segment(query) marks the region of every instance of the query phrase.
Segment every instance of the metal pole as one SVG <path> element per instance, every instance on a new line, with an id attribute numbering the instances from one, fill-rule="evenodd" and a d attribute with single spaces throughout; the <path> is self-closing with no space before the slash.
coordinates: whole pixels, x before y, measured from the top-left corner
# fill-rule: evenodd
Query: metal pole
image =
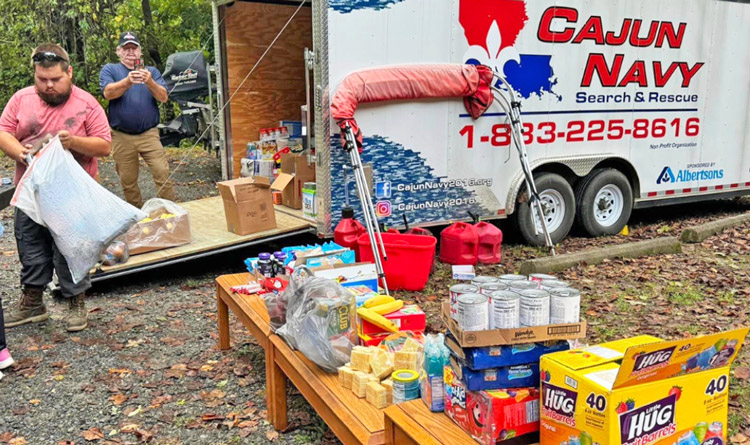
<path id="1" fill-rule="evenodd" d="M 530 208 L 534 222 L 534 231 L 538 234 L 536 226 L 536 220 L 540 223 L 545 241 L 546 246 L 550 249 L 550 253 L 555 256 L 556 252 L 548 230 L 541 201 L 535 184 L 530 166 L 522 132 L 523 124 L 520 111 L 521 102 L 514 95 L 514 90 L 502 76 L 495 75 L 503 84 L 507 90 L 511 100 L 507 99 L 504 92 L 493 86 L 490 88 L 498 94 L 499 102 L 511 121 L 511 126 L 514 143 L 519 155 L 522 170 L 524 174 L 526 185 L 530 195 Z"/>
<path id="2" fill-rule="evenodd" d="M 218 117 L 219 147 L 221 158 L 221 164 L 222 180 L 228 180 L 233 174 L 233 166 L 229 164 L 226 141 L 226 135 L 223 108 L 224 108 L 223 87 L 223 74 L 221 52 L 219 17 L 218 5 L 216 0 L 212 0 L 212 13 L 215 64 L 217 95 L 217 106 L 220 111 Z"/>
<path id="3" fill-rule="evenodd" d="M 381 251 L 383 256 L 382 260 L 387 262 L 387 256 L 379 227 L 377 222 L 377 218 L 369 191 L 366 177 L 356 143 L 356 138 L 351 127 L 347 125 L 344 132 L 346 141 L 345 150 L 349 152 L 356 183 L 366 227 L 371 244 L 377 272 L 379 277 L 382 281 L 386 295 L 390 295 L 381 259 Z"/>

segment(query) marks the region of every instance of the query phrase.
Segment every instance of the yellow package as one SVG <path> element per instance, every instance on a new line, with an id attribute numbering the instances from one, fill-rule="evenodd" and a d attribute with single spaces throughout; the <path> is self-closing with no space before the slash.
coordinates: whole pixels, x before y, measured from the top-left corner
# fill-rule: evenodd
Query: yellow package
<path id="1" fill-rule="evenodd" d="M 662 341 L 656 337 L 641 336 L 575 350 L 558 352 L 542 356 L 540 370 L 542 382 L 541 443 L 557 445 L 561 443 L 587 445 L 601 444 L 642 445 L 726 445 L 729 391 L 728 386 L 730 365 L 736 357 L 748 332 L 746 328 L 712 335 L 673 341 Z"/>

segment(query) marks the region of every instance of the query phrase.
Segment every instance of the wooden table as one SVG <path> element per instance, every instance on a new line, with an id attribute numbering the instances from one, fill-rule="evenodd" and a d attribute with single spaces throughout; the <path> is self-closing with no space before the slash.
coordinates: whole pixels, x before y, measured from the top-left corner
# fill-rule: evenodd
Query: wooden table
<path id="1" fill-rule="evenodd" d="M 375 408 L 363 399 L 358 398 L 349 390 L 339 386 L 337 375 L 324 372 L 300 353 L 291 349 L 282 338 L 274 334 L 269 325 L 269 318 L 264 302 L 256 295 L 249 296 L 232 293 L 230 287 L 250 282 L 250 273 L 220 276 L 217 280 L 217 294 L 219 337 L 219 347 L 227 350 L 230 346 L 228 313 L 232 311 L 265 350 L 267 391 L 267 409 L 270 421 L 276 429 L 283 430 L 288 426 L 287 415 L 286 382 L 290 380 L 341 441 L 346 444 L 381 444 L 385 442 L 384 410 Z"/>
<path id="2" fill-rule="evenodd" d="M 429 410 L 422 400 L 419 399 L 396 405 L 392 405 L 385 409 L 385 443 L 395 445 L 408 445 L 467 444 L 476 443 L 472 437 L 458 426 L 445 413 L 434 413 Z"/>
<path id="3" fill-rule="evenodd" d="M 472 437 L 458 426 L 445 413 L 432 413 L 420 399 L 385 408 L 385 443 L 389 445 L 434 445 L 443 444 L 452 445 L 477 443 Z M 534 439 L 524 436 L 506 442 L 510 445 L 515 445 L 532 442 Z"/>

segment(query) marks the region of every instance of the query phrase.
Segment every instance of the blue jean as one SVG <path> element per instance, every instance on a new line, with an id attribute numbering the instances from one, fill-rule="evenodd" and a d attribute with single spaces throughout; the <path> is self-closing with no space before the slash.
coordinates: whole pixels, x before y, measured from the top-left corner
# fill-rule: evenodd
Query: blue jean
<path id="1" fill-rule="evenodd" d="M 42 288 L 52 281 L 54 271 L 56 271 L 60 282 L 61 293 L 64 298 L 71 298 L 87 291 L 91 286 L 89 275 L 78 283 L 74 283 L 67 262 L 55 244 L 51 234 L 47 228 L 36 223 L 21 210 L 15 209 L 15 234 L 20 260 L 22 264 L 21 277 L 21 284 L 25 287 L 31 287 Z"/>

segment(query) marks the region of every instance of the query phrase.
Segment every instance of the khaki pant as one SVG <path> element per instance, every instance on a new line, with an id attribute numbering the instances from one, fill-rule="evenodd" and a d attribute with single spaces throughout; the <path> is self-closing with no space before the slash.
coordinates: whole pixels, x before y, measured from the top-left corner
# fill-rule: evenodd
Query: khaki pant
<path id="1" fill-rule="evenodd" d="M 139 135 L 132 135 L 112 129 L 112 153 L 116 166 L 116 170 L 121 182 L 125 198 L 127 202 L 139 208 L 143 205 L 140 189 L 138 185 L 139 167 L 139 156 L 145 160 L 152 174 L 157 191 L 157 196 L 174 202 L 175 198 L 172 181 L 168 181 L 169 175 L 169 167 L 165 150 L 160 142 L 158 128 L 153 128 Z"/>

